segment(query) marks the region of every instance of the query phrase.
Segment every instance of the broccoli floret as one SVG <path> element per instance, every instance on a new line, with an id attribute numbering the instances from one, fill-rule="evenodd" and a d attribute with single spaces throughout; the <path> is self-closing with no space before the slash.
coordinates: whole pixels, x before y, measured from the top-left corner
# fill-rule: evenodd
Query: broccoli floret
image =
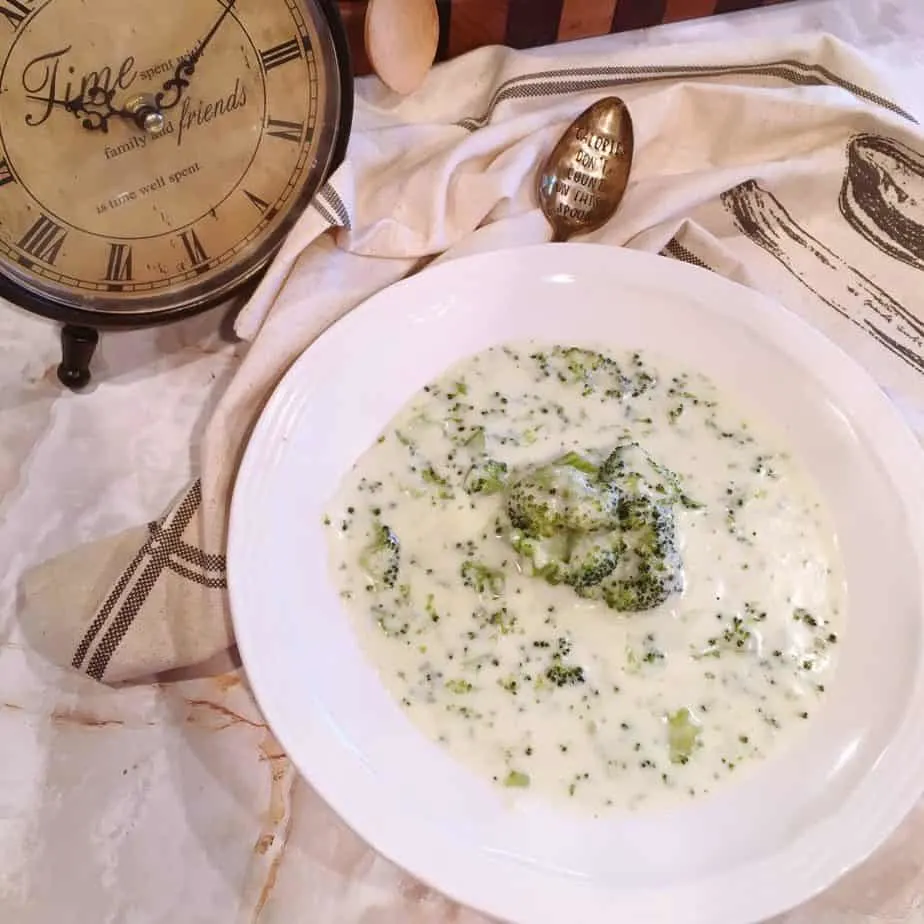
<path id="1" fill-rule="evenodd" d="M 511 544 L 518 553 L 531 562 L 533 575 L 542 578 L 552 585 L 567 584 L 583 595 L 584 590 L 598 584 L 616 568 L 623 545 L 618 533 L 608 530 L 587 533 L 571 530 L 561 530 L 552 536 L 535 538 L 515 529 L 509 536 Z"/>
<path id="2" fill-rule="evenodd" d="M 587 532 L 617 525 L 617 511 L 620 493 L 614 486 L 599 483 L 596 477 L 566 462 L 557 461 L 546 465 L 529 468 L 508 483 L 506 510 L 513 527 L 531 537 L 550 537 L 563 530 Z"/>
<path id="3" fill-rule="evenodd" d="M 382 524 L 376 527 L 373 540 L 366 546 L 360 556 L 360 565 L 374 584 L 381 584 L 388 588 L 394 588 L 399 573 L 400 563 L 400 541 L 392 529 L 386 525 Z"/>
<path id="4" fill-rule="evenodd" d="M 641 612 L 660 606 L 674 593 L 681 589 L 682 585 L 669 571 L 659 576 L 643 566 L 629 577 L 613 577 L 599 585 L 601 597 L 610 608 L 622 612 Z"/>
<path id="5" fill-rule="evenodd" d="M 568 552 L 567 569 L 563 581 L 574 588 L 579 594 L 583 594 L 586 589 L 597 585 L 616 569 L 623 547 L 622 539 L 612 531 L 599 534 L 587 535 L 575 537 Z"/>
<path id="6" fill-rule="evenodd" d="M 475 461 L 463 480 L 463 488 L 469 495 L 476 494 L 489 495 L 499 493 L 504 490 L 508 469 L 508 464 L 488 458 Z"/>
<path id="7" fill-rule="evenodd" d="M 580 454 L 572 452 L 548 464 L 535 466 L 511 475 L 506 490 L 506 511 L 510 526 L 506 536 L 515 550 L 532 564 L 532 574 L 552 584 L 566 584 L 582 597 L 600 599 L 616 611 L 633 612 L 656 608 L 683 587 L 683 570 L 676 537 L 674 505 L 687 503 L 678 476 L 656 462 L 634 442 L 617 447 L 598 467 L 596 454 Z"/>
<path id="8" fill-rule="evenodd" d="M 680 476 L 655 460 L 636 442 L 622 443 L 614 449 L 599 467 L 599 477 L 602 482 L 616 485 L 631 493 L 641 494 L 671 503 L 678 503 L 689 508 L 695 508 L 701 506 L 684 492 Z"/>
<path id="9" fill-rule="evenodd" d="M 461 565 L 460 572 L 464 584 L 472 588 L 479 594 L 489 593 L 491 596 L 498 597 L 503 594 L 505 583 L 504 575 L 501 571 L 471 560 L 467 560 Z"/>
<path id="10" fill-rule="evenodd" d="M 623 546 L 617 566 L 611 573 L 584 595 L 601 597 L 610 607 L 619 611 L 633 612 L 651 609 L 664 603 L 672 594 L 680 591 L 683 586 L 682 564 L 677 546 L 674 517 L 670 507 L 656 504 L 646 497 L 636 497 L 624 501 L 620 508 Z"/>

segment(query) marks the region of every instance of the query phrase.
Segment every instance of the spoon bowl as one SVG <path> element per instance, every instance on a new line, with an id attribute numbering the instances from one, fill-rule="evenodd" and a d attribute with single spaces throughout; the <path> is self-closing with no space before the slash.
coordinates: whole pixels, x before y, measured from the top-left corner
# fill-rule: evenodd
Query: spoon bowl
<path id="1" fill-rule="evenodd" d="M 437 51 L 439 36 L 439 19 L 435 0 L 370 0 L 366 10 L 364 40 L 366 51 L 373 69 L 383 82 L 398 94 L 407 95 L 416 90 L 423 82 L 433 63 Z"/>
<path id="2" fill-rule="evenodd" d="M 553 230 L 552 241 L 565 241 L 574 234 L 591 232 L 605 224 L 617 210 L 627 187 L 634 150 L 633 122 L 625 103 L 617 97 L 606 97 L 591 105 L 572 122 L 540 168 L 537 180 L 538 202 Z"/>

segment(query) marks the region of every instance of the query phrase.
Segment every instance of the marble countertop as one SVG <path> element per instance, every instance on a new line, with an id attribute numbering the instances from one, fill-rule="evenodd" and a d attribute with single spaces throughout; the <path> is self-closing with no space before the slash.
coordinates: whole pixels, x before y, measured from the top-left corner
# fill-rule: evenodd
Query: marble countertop
<path id="1" fill-rule="evenodd" d="M 196 446 L 212 408 L 243 354 L 222 311 L 151 331 L 104 335 L 94 364 L 95 384 L 80 396 L 62 391 L 54 376 L 59 353 L 57 328 L 9 306 L 0 305 L 0 637 L 0 920 L 12 924 L 299 924 L 475 924 L 486 919 L 449 903 L 377 856 L 337 818 L 297 775 L 259 716 L 240 671 L 228 661 L 210 679 L 111 689 L 50 666 L 24 646 L 17 621 L 17 584 L 24 567 L 83 542 L 156 517 L 191 474 Z M 924 4 L 919 0 L 796 0 L 790 4 L 607 38 L 614 48 L 670 41 L 708 41 L 822 30 L 867 50 L 895 73 L 897 94 L 906 107 L 924 119 Z M 789 924 L 924 921 L 924 810 L 922 805 L 870 860 L 817 900 L 781 918 Z"/>

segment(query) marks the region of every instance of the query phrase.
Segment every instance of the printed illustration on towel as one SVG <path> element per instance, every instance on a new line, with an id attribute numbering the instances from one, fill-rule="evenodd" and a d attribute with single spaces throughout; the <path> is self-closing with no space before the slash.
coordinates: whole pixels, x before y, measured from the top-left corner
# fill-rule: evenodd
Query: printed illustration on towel
<path id="1" fill-rule="evenodd" d="M 924 325 L 919 318 L 856 268 L 801 227 L 776 197 L 752 179 L 723 193 L 722 201 L 740 231 L 779 262 L 801 283 L 822 301 L 846 319 L 864 330 L 895 355 L 917 371 L 924 372 Z"/>
<path id="2" fill-rule="evenodd" d="M 924 269 L 924 156 L 894 139 L 862 133 L 851 139 L 847 149 L 847 165 L 839 201 L 841 214 L 852 228 L 883 252 L 917 269 Z"/>

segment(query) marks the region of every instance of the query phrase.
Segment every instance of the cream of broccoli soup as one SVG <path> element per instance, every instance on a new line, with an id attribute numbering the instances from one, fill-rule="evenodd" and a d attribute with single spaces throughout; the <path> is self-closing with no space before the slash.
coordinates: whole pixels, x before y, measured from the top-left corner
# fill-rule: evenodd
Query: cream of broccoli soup
<path id="1" fill-rule="evenodd" d="M 496 786 L 523 789 L 593 811 L 658 804 L 705 794 L 797 735 L 820 706 L 835 667 L 844 606 L 844 581 L 831 526 L 811 482 L 770 428 L 744 414 L 705 377 L 655 356 L 526 343 L 495 347 L 464 360 L 415 395 L 349 472 L 325 517 L 335 581 L 366 653 L 411 721 Z"/>

